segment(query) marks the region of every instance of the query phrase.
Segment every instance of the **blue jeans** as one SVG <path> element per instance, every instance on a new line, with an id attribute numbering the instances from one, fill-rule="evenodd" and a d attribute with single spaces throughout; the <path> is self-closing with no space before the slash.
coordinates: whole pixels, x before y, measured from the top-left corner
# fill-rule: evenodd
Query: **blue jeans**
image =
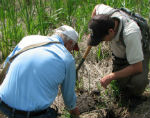
<path id="1" fill-rule="evenodd" d="M 34 115 L 34 116 L 29 114 L 31 113 L 29 112 L 28 111 L 26 115 L 22 114 L 15 113 L 15 109 L 11 111 L 9 110 L 11 109 L 9 109 L 2 104 L 0 100 L 0 111 L 4 114 L 9 118 L 57 118 L 57 114 L 58 115 L 56 110 L 53 109 L 49 107 L 50 108 L 47 108 L 46 112 L 43 113 L 38 115 Z"/>

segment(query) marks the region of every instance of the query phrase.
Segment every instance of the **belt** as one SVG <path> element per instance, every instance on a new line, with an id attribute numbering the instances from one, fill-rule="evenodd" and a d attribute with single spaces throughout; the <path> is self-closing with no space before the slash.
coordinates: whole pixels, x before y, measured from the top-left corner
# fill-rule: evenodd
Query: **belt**
<path id="1" fill-rule="evenodd" d="M 6 108 L 6 109 L 14 114 L 26 115 L 25 116 L 27 115 L 32 116 L 37 116 L 47 112 L 48 109 L 43 110 L 39 111 L 28 111 L 18 110 L 9 106 L 0 99 L 1 103 L 0 101 L 1 106 Z"/>

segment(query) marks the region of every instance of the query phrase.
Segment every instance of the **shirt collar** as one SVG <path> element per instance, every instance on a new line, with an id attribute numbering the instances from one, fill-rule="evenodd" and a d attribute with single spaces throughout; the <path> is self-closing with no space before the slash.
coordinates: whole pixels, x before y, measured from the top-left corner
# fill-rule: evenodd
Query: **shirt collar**
<path id="1" fill-rule="evenodd" d="M 112 18 L 116 18 L 119 19 L 120 23 L 119 21 L 119 26 L 118 31 L 116 35 L 113 40 L 118 41 L 119 41 L 119 38 L 122 27 L 123 23 L 121 22 L 123 22 L 121 17 L 118 17 L 112 16 Z"/>
<path id="2" fill-rule="evenodd" d="M 58 40 L 60 43 L 64 45 L 64 43 L 62 39 L 59 35 L 53 35 L 49 38 L 54 38 Z"/>

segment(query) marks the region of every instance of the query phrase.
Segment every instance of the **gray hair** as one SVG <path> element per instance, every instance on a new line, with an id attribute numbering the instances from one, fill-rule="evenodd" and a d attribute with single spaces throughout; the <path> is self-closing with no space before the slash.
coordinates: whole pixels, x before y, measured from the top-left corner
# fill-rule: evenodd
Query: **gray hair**
<path id="1" fill-rule="evenodd" d="M 68 40 L 72 40 L 73 42 L 73 46 L 74 46 L 76 42 L 66 35 L 62 33 L 58 32 L 55 32 L 54 35 L 59 35 L 62 39 L 64 42 L 64 43 L 68 41 Z"/>

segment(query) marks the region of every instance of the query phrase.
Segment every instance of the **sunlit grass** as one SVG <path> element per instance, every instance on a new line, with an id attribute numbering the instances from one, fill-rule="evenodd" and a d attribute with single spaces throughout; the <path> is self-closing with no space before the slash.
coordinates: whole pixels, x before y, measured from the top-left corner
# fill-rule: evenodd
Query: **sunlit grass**
<path id="1" fill-rule="evenodd" d="M 79 32 L 79 41 L 82 41 L 82 36 L 88 34 L 88 22 L 91 17 L 91 14 L 93 9 L 96 4 L 103 3 L 111 6 L 117 8 L 122 7 L 126 7 L 134 11 L 138 12 L 145 17 L 149 18 L 150 5 L 149 0 L 117 0 L 92 0 L 94 1 L 86 0 L 33 0 L 1 0 L 0 3 L 0 25 L 1 23 L 0 30 L 0 49 L 2 52 L 3 58 L 7 58 L 6 57 L 10 52 L 12 50 L 12 46 L 16 45 L 21 39 L 23 36 L 27 35 L 36 34 L 47 35 L 53 29 L 63 24 L 71 25 L 73 27 Z M 100 60 L 100 53 L 98 50 L 98 57 Z"/>

